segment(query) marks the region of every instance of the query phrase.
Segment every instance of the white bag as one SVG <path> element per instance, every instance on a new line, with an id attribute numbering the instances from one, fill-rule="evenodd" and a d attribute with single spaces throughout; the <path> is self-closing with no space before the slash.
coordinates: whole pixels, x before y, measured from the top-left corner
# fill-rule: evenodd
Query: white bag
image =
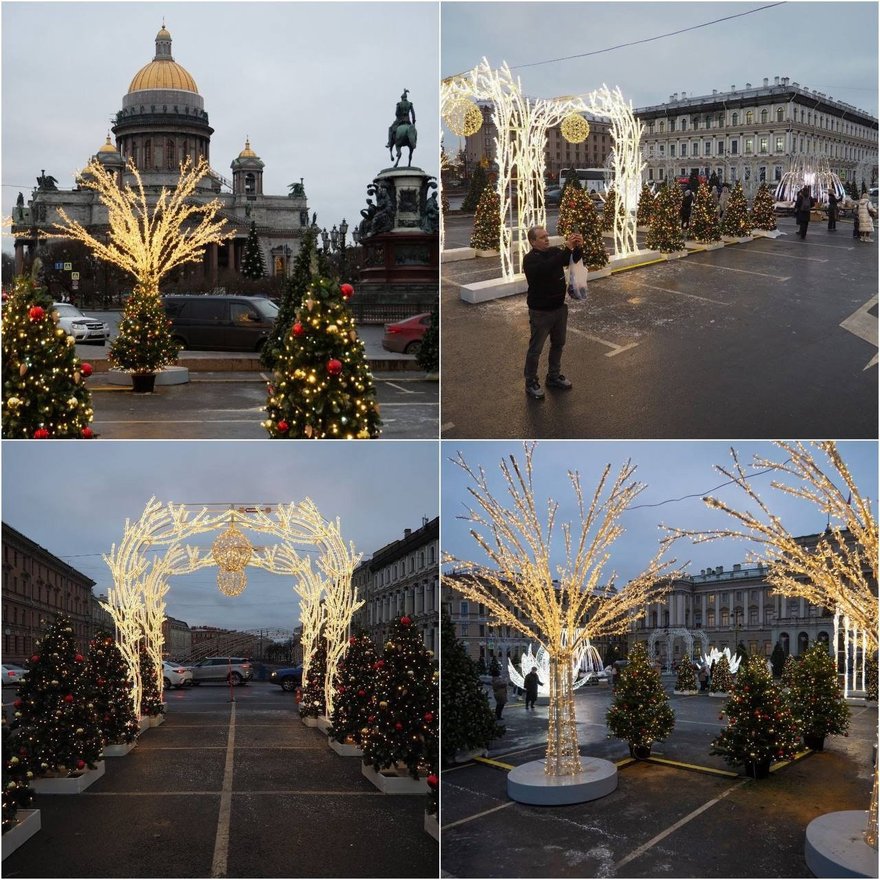
<path id="1" fill-rule="evenodd" d="M 572 256 L 569 263 L 568 290 L 568 294 L 573 300 L 580 301 L 586 301 L 588 292 L 588 271 L 581 260 L 575 261 Z"/>

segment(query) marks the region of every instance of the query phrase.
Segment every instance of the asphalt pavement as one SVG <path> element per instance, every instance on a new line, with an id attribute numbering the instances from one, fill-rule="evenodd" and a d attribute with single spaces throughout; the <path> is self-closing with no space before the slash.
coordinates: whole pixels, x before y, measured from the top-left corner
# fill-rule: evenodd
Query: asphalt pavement
<path id="1" fill-rule="evenodd" d="M 123 757 L 106 759 L 106 774 L 80 795 L 38 797 L 34 805 L 41 810 L 42 830 L 2 863 L 5 878 L 87 877 L 438 877 L 437 843 L 422 829 L 426 797 L 382 795 L 361 775 L 359 758 L 343 758 L 328 748 L 325 735 L 301 724 L 292 695 L 269 683 L 254 683 L 234 690 L 234 706 L 226 685 L 207 685 L 167 693 L 167 722 L 142 734 L 135 750 Z"/>
<path id="2" fill-rule="evenodd" d="M 781 238 L 759 239 L 619 273 L 591 282 L 588 302 L 569 302 L 568 336 L 562 371 L 574 383 L 571 391 L 549 392 L 543 401 L 525 396 L 522 370 L 529 332 L 524 294 L 475 305 L 460 301 L 460 285 L 500 275 L 497 257 L 442 264 L 442 357 L 441 438 L 679 438 L 830 437 L 841 439 L 876 438 L 878 429 L 877 335 L 878 247 L 851 239 L 851 223 L 839 222 L 837 232 L 829 232 L 823 223 L 811 223 L 805 242 L 795 237 L 792 218 L 780 219 Z M 467 245 L 473 216 L 453 214 L 446 223 L 446 248 Z M 547 225 L 555 231 L 555 214 L 550 215 Z"/>

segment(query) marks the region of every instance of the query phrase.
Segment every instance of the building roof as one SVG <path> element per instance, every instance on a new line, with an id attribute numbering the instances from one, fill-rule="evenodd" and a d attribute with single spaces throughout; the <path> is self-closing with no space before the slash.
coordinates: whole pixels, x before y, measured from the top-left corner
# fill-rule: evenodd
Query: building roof
<path id="1" fill-rule="evenodd" d="M 105 144 L 101 146 L 97 152 L 99 153 L 116 153 L 117 151 L 116 147 L 111 141 L 110 135 L 108 133 Z"/>
<path id="2" fill-rule="evenodd" d="M 156 37 L 156 54 L 153 60 L 140 69 L 133 78 L 128 89 L 128 94 L 135 92 L 147 90 L 177 90 L 190 92 L 198 94 L 198 88 L 191 74 L 183 67 L 174 60 L 170 53 L 171 34 L 163 25 Z M 160 42 L 168 44 L 167 48 L 160 46 Z"/>
<path id="3" fill-rule="evenodd" d="M 35 542 L 8 524 L 3 521 L 2 532 L 4 541 L 10 540 L 14 541 L 34 556 L 39 558 L 45 563 L 55 568 L 74 580 L 79 581 L 90 588 L 96 586 L 97 582 L 68 564 L 45 548 Z"/>

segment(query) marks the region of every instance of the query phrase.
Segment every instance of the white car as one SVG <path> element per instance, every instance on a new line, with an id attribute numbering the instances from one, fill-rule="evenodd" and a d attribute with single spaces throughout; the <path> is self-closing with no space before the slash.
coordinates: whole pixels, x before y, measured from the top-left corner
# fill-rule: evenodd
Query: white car
<path id="1" fill-rule="evenodd" d="M 193 682 L 193 674 L 191 669 L 184 666 L 163 661 L 163 672 L 164 684 L 165 690 L 173 687 L 178 689 L 185 686 L 191 686 Z"/>
<path id="2" fill-rule="evenodd" d="M 92 344 L 103 344 L 109 340 L 109 325 L 101 320 L 84 315 L 78 308 L 69 303 L 53 303 L 53 310 L 59 312 L 58 326 L 64 329 L 68 335 L 73 336 L 77 343 Z"/>
<path id="3" fill-rule="evenodd" d="M 26 674 L 26 670 L 15 664 L 2 664 L 2 685 L 17 685 L 21 680 L 22 676 Z"/>

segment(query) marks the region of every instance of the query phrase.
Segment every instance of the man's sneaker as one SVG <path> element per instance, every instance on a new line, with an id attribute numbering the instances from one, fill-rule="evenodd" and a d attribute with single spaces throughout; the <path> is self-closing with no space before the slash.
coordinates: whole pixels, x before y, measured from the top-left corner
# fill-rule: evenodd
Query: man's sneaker
<path id="1" fill-rule="evenodd" d="M 572 382 L 563 375 L 562 374 L 553 377 L 548 376 L 545 383 L 548 388 L 564 389 L 567 390 L 572 388 Z"/>
<path id="2" fill-rule="evenodd" d="M 545 395 L 545 393 L 537 379 L 526 380 L 526 393 L 531 397 L 537 399 L 542 399 Z"/>

